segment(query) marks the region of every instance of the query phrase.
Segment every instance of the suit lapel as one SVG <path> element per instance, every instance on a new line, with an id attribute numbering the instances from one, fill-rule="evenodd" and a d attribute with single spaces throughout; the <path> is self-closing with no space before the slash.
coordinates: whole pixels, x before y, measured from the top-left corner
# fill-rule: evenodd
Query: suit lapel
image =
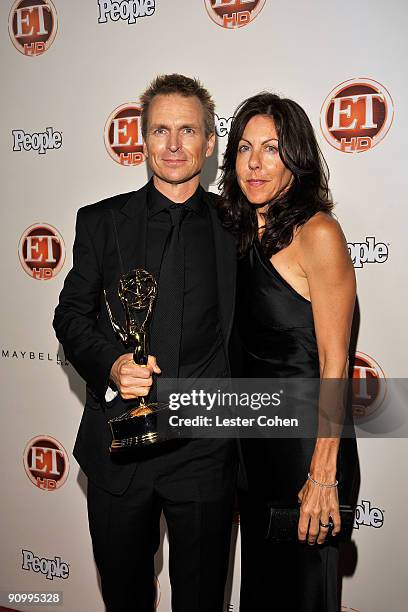
<path id="1" fill-rule="evenodd" d="M 141 189 L 128 195 L 125 199 L 115 203 L 106 210 L 106 221 L 108 225 L 108 237 L 105 246 L 109 272 L 105 279 L 105 289 L 107 293 L 107 297 L 115 319 L 123 325 L 125 321 L 124 310 L 118 295 L 119 280 L 122 275 L 136 268 L 145 268 L 146 252 L 147 216 L 147 185 Z M 108 318 L 105 323 L 110 327 Z"/>
<path id="2" fill-rule="evenodd" d="M 136 192 L 128 199 L 115 216 L 120 251 L 124 269 L 120 273 L 125 273 L 136 268 L 145 268 L 146 264 L 147 215 L 147 197 L 148 185 L 145 186 Z"/>
<path id="3" fill-rule="evenodd" d="M 214 240 L 216 260 L 219 303 L 220 316 L 225 345 L 227 349 L 231 332 L 234 314 L 236 277 L 236 247 L 234 238 L 222 225 L 213 202 L 208 194 L 204 191 L 204 196 L 209 208 L 212 224 Z"/>

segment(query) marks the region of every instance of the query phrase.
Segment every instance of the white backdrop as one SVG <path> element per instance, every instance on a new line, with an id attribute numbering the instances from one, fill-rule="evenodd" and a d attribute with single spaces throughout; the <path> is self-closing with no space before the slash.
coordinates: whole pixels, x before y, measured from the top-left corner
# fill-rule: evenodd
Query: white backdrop
<path id="1" fill-rule="evenodd" d="M 407 131 L 407 82 L 401 71 L 407 54 L 405 0 L 344 2 L 268 0 L 138 0 L 117 2 L 90 0 L 2 0 L 0 4 L 1 93 L 2 253 L 1 363 L 2 367 L 2 514 L 0 591 L 62 590 L 66 612 L 103 609 L 86 520 L 85 480 L 71 454 L 81 415 L 84 384 L 66 362 L 50 326 L 64 277 L 70 267 L 76 210 L 82 205 L 143 186 L 148 174 L 139 153 L 137 107 L 139 95 L 156 74 L 176 72 L 199 77 L 215 97 L 218 120 L 218 150 L 203 174 L 204 185 L 216 191 L 217 170 L 225 145 L 230 118 L 239 101 L 265 88 L 293 98 L 307 110 L 331 171 L 331 186 L 338 216 L 355 257 L 360 313 L 358 377 L 373 384 L 363 410 L 379 409 L 373 395 L 378 377 L 406 377 L 406 319 L 407 287 L 404 274 L 408 251 L 405 229 L 407 225 L 405 147 Z M 407 538 L 404 527 L 408 497 L 402 471 L 408 459 L 406 440 L 364 440 L 359 443 L 362 478 L 353 540 L 344 565 L 342 609 L 363 612 L 401 612 L 406 609 L 408 587 L 405 575 Z M 166 540 L 156 561 L 159 584 L 159 612 L 170 611 Z M 239 536 L 224 608 L 236 612 L 239 607 Z M 121 105 L 128 105 L 127 120 L 119 118 Z M 341 140 L 346 137 L 346 152 L 339 149 Z M 120 146 L 108 147 L 115 135 Z"/>

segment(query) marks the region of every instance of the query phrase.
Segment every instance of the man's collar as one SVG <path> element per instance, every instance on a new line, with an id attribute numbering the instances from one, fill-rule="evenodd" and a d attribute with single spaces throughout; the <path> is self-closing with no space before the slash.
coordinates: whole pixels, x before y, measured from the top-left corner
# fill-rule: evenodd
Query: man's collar
<path id="1" fill-rule="evenodd" d="M 148 216 L 151 217 L 177 204 L 158 191 L 151 180 L 149 183 L 147 203 L 148 201 Z M 202 187 L 199 185 L 196 191 L 190 198 L 180 205 L 185 206 L 196 213 L 204 216 L 206 213 L 206 206 L 202 198 Z"/>

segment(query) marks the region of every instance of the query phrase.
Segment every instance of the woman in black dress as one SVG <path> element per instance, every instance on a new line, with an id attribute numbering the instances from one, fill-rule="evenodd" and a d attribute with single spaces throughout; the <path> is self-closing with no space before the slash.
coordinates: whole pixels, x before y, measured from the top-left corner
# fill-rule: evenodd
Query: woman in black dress
<path id="1" fill-rule="evenodd" d="M 261 93 L 243 102 L 235 114 L 225 154 L 222 179 L 223 197 L 221 212 L 225 225 L 237 234 L 240 254 L 237 300 L 237 320 L 244 350 L 243 377 L 269 378 L 347 379 L 348 375 L 348 359 L 350 332 L 355 300 L 355 276 L 344 236 L 338 223 L 332 216 L 332 203 L 329 197 L 326 167 L 308 117 L 297 103 L 270 93 Z M 331 522 L 333 536 L 340 531 L 339 500 L 347 504 L 356 463 L 355 439 L 340 439 L 337 433 L 330 437 L 295 439 L 241 439 L 241 447 L 248 488 L 240 492 L 241 534 L 241 612 L 265 611 L 306 612 L 337 612 L 337 564 L 338 552 L 334 537 L 328 536 Z M 300 506 L 297 543 L 273 544 L 265 540 L 267 501 L 283 505 Z M 318 419 L 322 400 L 303 404 L 302 410 L 314 410 Z"/>

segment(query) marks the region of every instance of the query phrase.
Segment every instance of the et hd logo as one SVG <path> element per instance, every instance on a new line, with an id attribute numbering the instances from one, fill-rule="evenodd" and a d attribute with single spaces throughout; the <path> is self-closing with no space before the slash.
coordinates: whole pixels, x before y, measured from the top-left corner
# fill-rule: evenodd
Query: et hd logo
<path id="1" fill-rule="evenodd" d="M 141 128 L 141 109 L 138 102 L 133 103 L 126 103 L 116 108 L 109 117 L 105 125 L 104 136 L 105 146 L 111 158 L 118 163 L 124 166 L 135 166 L 139 165 L 144 161 L 142 131 Z"/>
<path id="2" fill-rule="evenodd" d="M 58 26 L 56 9 L 51 0 L 16 0 L 12 6 L 9 16 L 9 20 L 8 27 L 11 40 L 15 48 L 21 53 L 26 56 L 39 56 L 48 50 L 54 41 L 57 31 Z"/>
<path id="3" fill-rule="evenodd" d="M 38 488 L 44 491 L 54 491 L 60 488 L 67 480 L 69 469 L 69 464 L 68 455 L 65 449 L 59 441 L 47 435 L 41 435 L 33 438 L 28 442 L 24 451 L 23 460 L 26 473 L 31 482 Z"/>
<path id="4" fill-rule="evenodd" d="M 257 17 L 264 7 L 266 0 L 204 0 L 205 6 L 209 17 L 218 25 L 227 29 L 235 29 L 247 25 Z"/>
<path id="5" fill-rule="evenodd" d="M 54 278 L 60 271 L 64 265 L 66 252 L 63 238 L 57 229 L 50 225 L 45 223 L 33 224 L 25 230 L 20 238 L 19 247 L 19 256 L 20 262 L 25 272 L 32 278 L 36 280 L 49 280 Z"/>
<path id="6" fill-rule="evenodd" d="M 383 370 L 376 360 L 372 357 L 362 352 L 356 352 L 352 377 L 352 388 L 353 392 L 352 407 L 353 414 L 356 424 L 363 423 L 365 419 L 371 417 L 383 404 L 386 396 L 387 386 L 386 378 Z"/>
<path id="7" fill-rule="evenodd" d="M 392 98 L 387 89 L 375 80 L 363 78 L 356 78 L 344 82 L 335 87 L 327 97 L 322 106 L 320 117 L 321 129 L 324 137 L 330 145 L 342 152 L 349 153 L 357 153 L 367 151 L 381 142 L 388 132 L 393 121 L 394 109 Z"/>

